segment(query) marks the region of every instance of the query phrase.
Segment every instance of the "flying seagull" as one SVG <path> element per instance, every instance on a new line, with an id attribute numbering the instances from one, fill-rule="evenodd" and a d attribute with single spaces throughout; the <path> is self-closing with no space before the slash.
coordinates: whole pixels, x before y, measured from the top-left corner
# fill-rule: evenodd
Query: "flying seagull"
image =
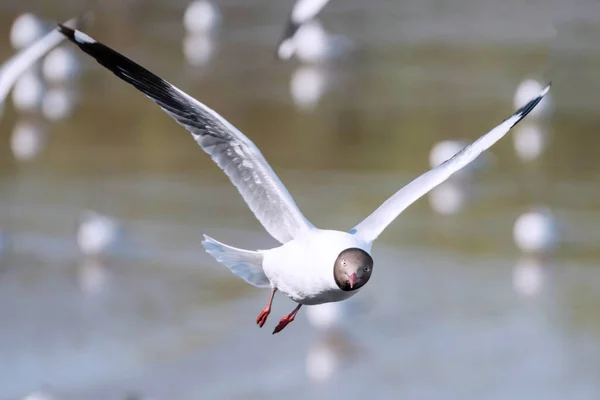
<path id="1" fill-rule="evenodd" d="M 84 51 L 117 76 L 135 87 L 155 102 L 168 114 L 188 130 L 202 148 L 228 176 L 264 228 L 283 245 L 271 249 L 252 251 L 235 248 L 219 242 L 205 235 L 204 247 L 217 261 L 226 266 L 236 275 L 254 286 L 271 289 L 268 302 L 257 318 L 257 324 L 262 328 L 270 312 L 273 299 L 278 290 L 299 304 L 292 312 L 280 320 L 273 333 L 279 332 L 292 321 L 302 305 L 313 305 L 344 300 L 356 294 L 369 280 L 373 271 L 372 244 L 388 225 L 407 207 L 469 163 L 501 138 L 539 103 L 551 86 L 546 86 L 538 95 L 495 128 L 445 162 L 420 176 L 398 191 L 363 221 L 347 232 L 319 229 L 306 219 L 287 190 L 252 141 L 216 112 L 169 83 L 122 55 L 79 31 L 61 25 L 59 30 Z"/>

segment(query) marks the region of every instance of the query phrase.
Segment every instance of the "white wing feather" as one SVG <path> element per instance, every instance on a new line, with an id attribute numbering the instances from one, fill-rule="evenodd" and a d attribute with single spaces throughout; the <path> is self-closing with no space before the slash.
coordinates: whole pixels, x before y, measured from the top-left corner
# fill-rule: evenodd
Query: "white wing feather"
<path id="1" fill-rule="evenodd" d="M 505 135 L 509 130 L 535 108 L 550 88 L 550 84 L 541 91 L 539 95 L 528 103 L 499 125 L 477 140 L 463 149 L 448 160 L 418 177 L 398 191 L 364 220 L 350 231 L 368 242 L 374 241 L 392 221 L 410 205 L 447 179 L 453 174 L 470 163 L 483 152 L 489 148 Z"/>

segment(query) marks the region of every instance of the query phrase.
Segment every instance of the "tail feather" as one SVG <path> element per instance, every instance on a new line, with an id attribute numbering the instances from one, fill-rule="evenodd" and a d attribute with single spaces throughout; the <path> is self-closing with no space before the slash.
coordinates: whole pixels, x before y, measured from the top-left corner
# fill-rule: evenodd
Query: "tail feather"
<path id="1" fill-rule="evenodd" d="M 204 234 L 205 239 L 202 243 L 207 253 L 214 257 L 217 261 L 230 269 L 232 273 L 249 283 L 257 287 L 270 287 L 270 282 L 264 273 L 262 266 L 263 257 L 261 253 L 256 251 L 250 251 L 236 248 L 223 244 Z"/>

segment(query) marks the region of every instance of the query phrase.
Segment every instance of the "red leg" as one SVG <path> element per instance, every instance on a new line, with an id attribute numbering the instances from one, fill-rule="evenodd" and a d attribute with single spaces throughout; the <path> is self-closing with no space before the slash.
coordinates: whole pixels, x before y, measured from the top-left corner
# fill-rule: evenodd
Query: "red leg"
<path id="1" fill-rule="evenodd" d="M 281 319 L 279 323 L 273 332 L 273 334 L 277 333 L 284 329 L 289 323 L 293 321 L 295 316 L 303 304 L 299 304 L 291 313 Z"/>
<path id="2" fill-rule="evenodd" d="M 266 321 L 268 316 L 269 315 L 271 311 L 271 307 L 274 297 L 275 293 L 277 289 L 272 287 L 270 297 L 267 304 L 264 309 L 260 312 L 256 320 L 256 323 L 262 328 Z"/>

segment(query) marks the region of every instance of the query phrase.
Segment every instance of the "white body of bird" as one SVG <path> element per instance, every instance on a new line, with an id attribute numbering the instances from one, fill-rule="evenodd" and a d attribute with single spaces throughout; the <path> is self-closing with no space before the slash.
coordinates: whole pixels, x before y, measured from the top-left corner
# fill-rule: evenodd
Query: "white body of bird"
<path id="1" fill-rule="evenodd" d="M 344 300 L 356 294 L 359 290 L 344 291 L 339 288 L 334 279 L 333 266 L 339 254 L 344 250 L 350 248 L 359 248 L 369 253 L 371 246 L 360 240 L 357 236 L 344 232 L 328 230 L 315 230 L 309 234 L 286 243 L 282 246 L 269 250 L 263 251 L 263 270 L 272 285 L 300 304 L 311 305 Z"/>

